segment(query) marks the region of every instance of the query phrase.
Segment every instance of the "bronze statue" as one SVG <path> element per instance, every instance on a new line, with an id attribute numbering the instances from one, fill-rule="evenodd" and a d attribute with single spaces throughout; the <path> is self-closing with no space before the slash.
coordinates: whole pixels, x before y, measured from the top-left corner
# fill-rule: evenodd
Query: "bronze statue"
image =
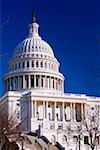
<path id="1" fill-rule="evenodd" d="M 34 10 L 33 9 L 32 16 L 32 22 L 33 24 L 36 20 L 35 16 L 36 14 Z"/>

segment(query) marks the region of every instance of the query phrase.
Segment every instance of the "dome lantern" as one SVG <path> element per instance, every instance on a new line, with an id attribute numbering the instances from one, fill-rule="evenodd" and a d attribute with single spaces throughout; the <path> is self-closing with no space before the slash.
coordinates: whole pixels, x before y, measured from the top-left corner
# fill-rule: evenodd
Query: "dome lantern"
<path id="1" fill-rule="evenodd" d="M 29 37 L 36 36 L 34 37 L 39 37 L 40 39 L 38 32 L 39 25 L 36 23 L 35 12 L 34 10 L 32 13 L 32 22 L 29 26 Z"/>

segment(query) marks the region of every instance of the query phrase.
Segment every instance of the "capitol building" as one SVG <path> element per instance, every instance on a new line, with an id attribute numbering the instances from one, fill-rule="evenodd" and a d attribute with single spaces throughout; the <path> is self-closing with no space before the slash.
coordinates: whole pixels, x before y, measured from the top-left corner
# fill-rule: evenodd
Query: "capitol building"
<path id="1" fill-rule="evenodd" d="M 25 131 L 34 132 L 40 128 L 41 135 L 45 136 L 53 145 L 56 141 L 66 150 L 80 150 L 79 145 L 81 148 L 81 150 L 90 150 L 89 141 L 89 136 L 87 131 L 83 127 L 82 122 L 85 118 L 85 120 L 89 121 L 88 116 L 97 120 L 100 124 L 100 97 L 87 96 L 84 94 L 74 94 L 64 93 L 64 75 L 61 73 L 59 71 L 60 64 L 56 58 L 55 58 L 53 50 L 49 44 L 41 38 L 38 31 L 39 27 L 38 23 L 36 21 L 35 14 L 33 11 L 31 24 L 29 24 L 29 33 L 27 37 L 21 42 L 18 45 L 15 49 L 11 58 L 8 63 L 8 73 L 4 77 L 4 95 L 0 99 L 2 103 L 7 103 L 8 105 L 9 115 L 14 113 L 19 121 L 17 122 L 22 122 L 22 125 Z M 100 150 L 100 133 L 98 133 L 96 147 L 95 145 L 95 150 Z"/>

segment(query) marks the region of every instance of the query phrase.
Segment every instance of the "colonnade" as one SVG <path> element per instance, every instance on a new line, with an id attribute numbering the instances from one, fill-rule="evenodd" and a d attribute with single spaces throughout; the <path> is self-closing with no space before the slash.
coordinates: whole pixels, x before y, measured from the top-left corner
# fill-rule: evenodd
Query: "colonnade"
<path id="1" fill-rule="evenodd" d="M 60 110 L 59 108 L 59 116 L 60 116 L 59 120 L 58 120 L 56 115 L 58 112 L 58 104 L 57 102 L 53 102 L 43 101 L 42 104 L 43 109 L 42 110 L 43 114 L 42 119 L 51 120 L 49 121 L 71 121 L 71 120 L 79 122 L 84 118 L 85 114 L 84 104 L 82 103 L 69 103 L 61 102 L 59 106 Z M 39 106 L 38 101 L 31 101 L 31 117 L 38 120 L 39 119 L 39 115 L 41 115 L 41 113 L 39 114 L 38 108 Z M 70 114 L 69 118 L 71 119 L 66 118 L 66 115 L 69 115 L 67 114 L 66 113 L 66 107 L 64 106 L 69 106 L 70 109 L 70 113 L 69 116 Z M 52 118 L 50 119 L 49 117 L 49 113 L 51 113 L 51 114 Z M 51 106 L 52 110 L 51 112 L 49 110 L 49 109 Z M 77 107 L 77 105 L 79 109 L 78 111 L 76 107 Z M 78 119 L 77 117 L 77 113 L 79 117 Z M 49 104 L 52 103 L 52 105 Z M 80 109 L 80 113 L 79 111 Z"/>
<path id="2" fill-rule="evenodd" d="M 17 76 L 11 77 L 5 80 L 5 91 L 12 90 L 28 89 L 29 87 L 29 89 L 32 88 L 39 88 L 48 89 L 52 90 L 63 91 L 64 89 L 63 81 L 60 79 L 55 77 L 42 75 L 23 75 L 21 76 Z"/>

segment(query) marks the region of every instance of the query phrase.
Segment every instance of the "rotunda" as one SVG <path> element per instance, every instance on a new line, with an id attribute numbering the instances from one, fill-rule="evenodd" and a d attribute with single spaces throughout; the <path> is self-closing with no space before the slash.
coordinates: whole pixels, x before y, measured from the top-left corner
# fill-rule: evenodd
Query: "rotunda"
<path id="1" fill-rule="evenodd" d="M 64 93 L 64 77 L 59 71 L 59 63 L 55 57 L 52 49 L 49 44 L 40 37 L 38 31 L 39 25 L 36 23 L 35 14 L 33 11 L 32 18 L 32 22 L 33 23 L 29 24 L 29 33 L 27 37 L 27 38 L 20 43 L 18 45 L 15 49 L 12 57 L 9 61 L 8 66 L 9 70 L 7 75 L 4 78 L 5 88 L 5 92 L 8 91 L 34 90 L 43 91 L 55 92 L 60 94 Z"/>

